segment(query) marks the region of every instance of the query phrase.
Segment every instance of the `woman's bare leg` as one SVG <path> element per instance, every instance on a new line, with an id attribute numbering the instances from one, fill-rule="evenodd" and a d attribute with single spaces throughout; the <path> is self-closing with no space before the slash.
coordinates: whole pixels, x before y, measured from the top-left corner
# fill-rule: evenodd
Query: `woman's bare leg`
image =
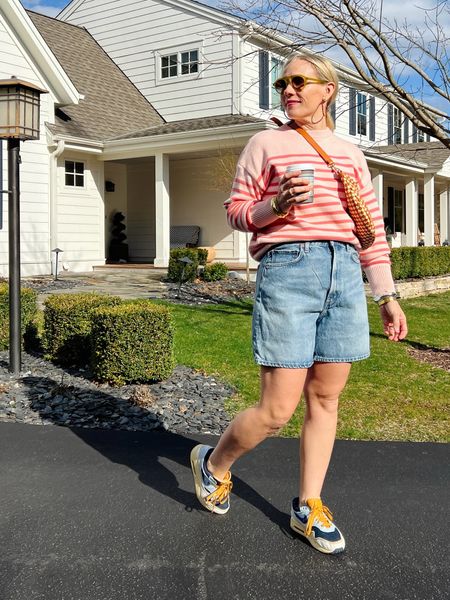
<path id="1" fill-rule="evenodd" d="M 307 369 L 293 369 L 266 367 L 261 367 L 261 399 L 259 404 L 238 414 L 223 434 L 208 461 L 207 466 L 210 471 L 217 479 L 222 479 L 233 463 L 244 454 L 252 449 L 269 436 L 274 434 L 288 422 L 299 402 L 307 373 Z"/>
<path id="2" fill-rule="evenodd" d="M 304 388 L 306 411 L 300 441 L 300 486 L 299 499 L 304 502 L 307 498 L 319 498 L 331 457 L 336 433 L 339 396 L 345 386 L 350 372 L 351 363 L 322 363 L 316 362 L 308 371 Z"/>

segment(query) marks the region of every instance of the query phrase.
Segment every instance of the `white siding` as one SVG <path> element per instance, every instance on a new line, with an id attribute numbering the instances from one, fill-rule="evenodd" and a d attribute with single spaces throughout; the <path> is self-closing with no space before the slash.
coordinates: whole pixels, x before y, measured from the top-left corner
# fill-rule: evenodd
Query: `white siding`
<path id="1" fill-rule="evenodd" d="M 214 165 L 215 158 L 192 158 L 184 160 L 177 160 L 171 159 L 170 166 L 171 220 L 172 225 L 198 225 L 201 229 L 199 244 L 203 246 L 214 246 L 216 250 L 216 260 L 229 260 L 235 258 L 233 239 L 233 233 L 227 223 L 225 210 L 223 204 L 229 194 L 229 190 L 216 191 L 212 178 L 217 169 Z"/>
<path id="2" fill-rule="evenodd" d="M 275 107 L 270 110 L 261 109 L 259 105 L 260 98 L 259 83 L 259 50 L 263 48 L 248 41 L 242 42 L 242 56 L 241 60 L 242 76 L 242 113 L 268 120 L 272 115 L 282 120 L 286 119 L 284 113 L 279 107 Z M 282 61 L 283 57 L 277 56 Z"/>
<path id="3" fill-rule="evenodd" d="M 174 8 L 156 0 L 137 1 L 123 0 L 110 1 L 104 0 L 93 0 L 83 3 L 68 19 L 71 23 L 85 26 L 106 51 L 167 121 L 228 114 L 233 113 L 232 86 L 232 39 L 231 30 L 210 21 L 207 17 L 203 18 L 182 8 Z M 158 82 L 155 67 L 158 52 L 169 53 L 180 48 L 200 48 L 201 73 L 197 76 L 185 78 L 180 77 Z"/>
<path id="4" fill-rule="evenodd" d="M 154 159 L 149 159 L 145 163 L 138 161 L 128 164 L 128 206 L 125 223 L 127 227 L 125 232 L 128 238 L 130 260 L 136 262 L 151 262 L 155 256 L 155 184 Z"/>
<path id="5" fill-rule="evenodd" d="M 49 222 L 49 169 L 48 152 L 45 140 L 44 121 L 53 121 L 54 103 L 49 93 L 41 96 L 41 140 L 22 143 L 21 148 L 20 184 L 21 184 L 20 210 L 21 226 L 21 274 L 24 276 L 50 273 Z M 13 75 L 42 87 L 47 87 L 33 67 L 31 60 L 0 14 L 0 79 L 8 79 Z M 0 275 L 8 276 L 8 204 L 7 195 L 0 195 L 0 200 L 3 204 L 3 227 L 0 231 Z M 3 175 L 3 187 L 7 189 L 7 144 L 4 140 L 3 145 Z"/>
<path id="6" fill-rule="evenodd" d="M 112 224 L 113 215 L 118 212 L 122 212 L 126 217 L 127 213 L 127 165 L 111 162 L 106 162 L 104 167 L 105 181 L 112 181 L 115 186 L 114 192 L 109 192 L 105 191 L 105 255 L 108 259 L 108 251 L 111 238 Z M 128 238 L 128 232 L 126 229 L 125 232 Z M 125 243 L 129 243 L 127 238 Z M 125 227 L 127 223 L 125 219 Z"/>
<path id="7" fill-rule="evenodd" d="M 104 264 L 105 258 L 104 237 L 105 221 L 104 196 L 104 164 L 94 158 L 78 153 L 67 151 L 58 159 L 57 178 L 56 237 L 56 246 L 62 249 L 63 253 L 60 257 L 64 267 L 72 271 L 83 271 L 90 270 L 92 265 Z M 84 162 L 85 188 L 69 187 L 65 185 L 65 160 Z"/>

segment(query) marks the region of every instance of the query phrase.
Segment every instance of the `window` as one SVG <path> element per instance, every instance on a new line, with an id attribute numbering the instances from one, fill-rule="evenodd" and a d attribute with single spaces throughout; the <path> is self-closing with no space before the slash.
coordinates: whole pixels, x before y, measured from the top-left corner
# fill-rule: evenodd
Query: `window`
<path id="1" fill-rule="evenodd" d="M 417 141 L 420 142 L 424 142 L 425 140 L 425 136 L 424 132 L 418 129 L 417 132 Z"/>
<path id="2" fill-rule="evenodd" d="M 282 61 L 268 52 L 260 49 L 259 54 L 259 107 L 266 110 L 280 108 L 280 96 L 275 90 L 272 85 L 280 75 L 282 70 Z"/>
<path id="3" fill-rule="evenodd" d="M 394 189 L 394 222 L 395 232 L 401 232 L 405 233 L 404 217 L 403 202 L 403 191 L 401 190 Z"/>
<path id="4" fill-rule="evenodd" d="M 198 59 L 198 50 L 191 50 L 193 51 L 181 52 L 181 74 L 186 75 L 192 73 L 197 73 L 199 64 Z"/>
<path id="5" fill-rule="evenodd" d="M 366 137 L 367 133 L 367 99 L 366 95 L 359 92 L 357 92 L 357 133 Z"/>
<path id="6" fill-rule="evenodd" d="M 80 162 L 70 161 L 65 160 L 65 185 L 71 187 L 84 187 L 85 176 L 84 175 L 84 163 Z"/>
<path id="7" fill-rule="evenodd" d="M 419 192 L 418 197 L 418 227 L 421 233 L 425 232 L 424 231 L 424 194 Z"/>
<path id="8" fill-rule="evenodd" d="M 161 78 L 176 77 L 178 73 L 177 70 L 177 54 L 174 54 L 161 57 Z"/>
<path id="9" fill-rule="evenodd" d="M 165 79 L 194 74 L 199 72 L 199 53 L 198 49 L 175 52 L 161 56 L 161 79 Z"/>
<path id="10" fill-rule="evenodd" d="M 402 144 L 402 116 L 400 111 L 397 107 L 393 107 L 393 142 L 396 144 Z"/>
<path id="11" fill-rule="evenodd" d="M 280 95 L 273 87 L 273 83 L 280 77 L 282 69 L 282 64 L 280 60 L 274 57 L 271 57 L 270 64 L 270 73 L 271 95 L 271 103 L 270 108 L 279 108 L 281 102 Z"/>

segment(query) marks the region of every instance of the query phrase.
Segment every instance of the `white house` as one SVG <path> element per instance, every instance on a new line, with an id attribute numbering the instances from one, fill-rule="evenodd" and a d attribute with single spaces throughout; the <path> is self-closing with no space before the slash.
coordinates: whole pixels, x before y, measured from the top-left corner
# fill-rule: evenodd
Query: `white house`
<path id="1" fill-rule="evenodd" d="M 21 172 L 22 272 L 26 275 L 51 272 L 52 248 L 63 248 L 63 263 L 71 270 L 85 271 L 107 260 L 112 213 L 124 212 L 130 261 L 168 265 L 171 225 L 200 225 L 200 245 L 216 247 L 216 260 L 245 262 L 246 234 L 228 229 L 223 208 L 228 183 L 221 171 L 234 160 L 250 136 L 262 129 L 275 126 L 267 118 L 272 115 L 281 117 L 270 84 L 285 53 L 286 41 L 279 36 L 263 37 L 240 19 L 190 0 L 147 0 L 131 5 L 124 0 L 117 0 L 106 10 L 103 0 L 73 0 L 55 20 L 23 9 L 18 0 L 2 0 L 0 7 L 0 80 L 16 75 L 49 90 L 43 97 L 41 141 L 23 143 Z M 425 234 L 425 244 L 434 244 L 434 223 L 439 227 L 442 241 L 449 238 L 450 152 L 441 145 L 419 141 L 416 135 L 382 99 L 368 95 L 353 71 L 339 66 L 343 87 L 336 106 L 337 133 L 363 146 L 383 211 L 398 232 L 397 242 L 416 245 L 419 227 Z M 7 225 L 5 217 L 0 232 L 0 270 L 7 273 Z M 3 150 L 3 184 L 6 188 L 6 162 Z"/>

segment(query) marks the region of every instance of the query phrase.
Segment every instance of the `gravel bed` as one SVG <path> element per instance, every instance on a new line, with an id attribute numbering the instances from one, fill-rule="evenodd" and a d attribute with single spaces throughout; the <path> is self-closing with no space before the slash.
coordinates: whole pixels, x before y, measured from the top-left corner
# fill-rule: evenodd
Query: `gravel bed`
<path id="1" fill-rule="evenodd" d="M 72 289 L 78 287 L 90 286 L 90 284 L 80 279 L 73 280 L 63 279 L 59 279 L 55 280 L 53 277 L 45 276 L 26 279 L 21 281 L 21 287 L 25 287 L 33 289 L 38 293 L 51 293 L 57 290 Z"/>
<path id="2" fill-rule="evenodd" d="M 198 433 L 221 434 L 231 420 L 224 409 L 224 400 L 232 396 L 235 390 L 213 377 L 204 375 L 184 366 L 177 366 L 168 380 L 148 385 L 129 385 L 114 387 L 107 384 L 99 384 L 91 380 L 88 369 L 65 369 L 44 360 L 41 356 L 22 353 L 22 374 L 17 380 L 8 371 L 9 354 L 3 350 L 0 354 L 0 421 L 13 421 L 32 424 L 137 431 L 148 431 L 157 429 L 178 433 Z"/>

